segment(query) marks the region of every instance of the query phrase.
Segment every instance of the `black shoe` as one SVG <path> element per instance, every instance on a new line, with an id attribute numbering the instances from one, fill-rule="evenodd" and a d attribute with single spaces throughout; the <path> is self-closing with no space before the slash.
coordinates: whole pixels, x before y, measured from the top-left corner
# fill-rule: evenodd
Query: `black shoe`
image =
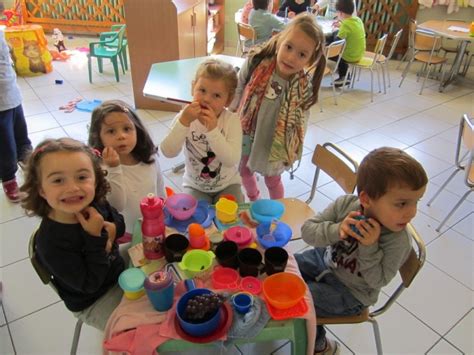
<path id="1" fill-rule="evenodd" d="M 340 77 L 334 81 L 334 84 L 336 88 L 339 88 L 343 86 L 344 84 L 344 77 Z M 345 82 L 345 85 L 350 86 L 351 80 L 350 76 L 348 76 Z"/>

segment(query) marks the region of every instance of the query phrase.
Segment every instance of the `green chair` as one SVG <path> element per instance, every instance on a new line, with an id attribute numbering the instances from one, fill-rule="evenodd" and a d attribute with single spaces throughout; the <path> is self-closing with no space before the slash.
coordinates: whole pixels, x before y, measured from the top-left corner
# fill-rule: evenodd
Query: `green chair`
<path id="1" fill-rule="evenodd" d="M 125 70 L 128 70 L 128 66 L 127 49 L 128 43 L 125 33 L 122 39 L 122 47 L 120 55 L 123 62 L 123 64 L 125 68 Z M 103 40 L 103 36 L 111 35 L 113 32 L 117 32 L 121 30 L 121 29 L 126 30 L 126 25 L 124 24 L 118 24 L 116 25 L 112 25 L 111 28 L 110 32 L 104 32 L 100 34 L 100 40 Z M 110 47 L 114 48 L 118 46 L 118 40 L 115 41 L 109 44 L 106 45 Z"/>
<path id="2" fill-rule="evenodd" d="M 116 81 L 119 82 L 119 77 L 117 57 L 118 57 L 121 63 L 123 73 L 125 74 L 125 70 L 123 60 L 121 55 L 122 51 L 122 45 L 123 39 L 125 32 L 125 27 L 123 27 L 118 31 L 114 32 L 110 32 L 101 34 L 99 42 L 93 42 L 89 43 L 88 67 L 89 73 L 89 80 L 92 84 L 92 70 L 91 61 L 92 57 L 97 57 L 99 72 L 102 73 L 103 71 L 103 66 L 102 59 L 105 58 L 110 59 L 113 65 Z M 113 44 L 116 43 L 116 47 L 110 47 L 109 45 Z"/>

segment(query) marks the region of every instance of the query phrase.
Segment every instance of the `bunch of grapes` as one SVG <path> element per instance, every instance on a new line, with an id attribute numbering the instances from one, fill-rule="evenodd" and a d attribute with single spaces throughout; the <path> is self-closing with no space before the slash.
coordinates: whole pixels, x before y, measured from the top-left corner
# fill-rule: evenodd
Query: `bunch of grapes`
<path id="1" fill-rule="evenodd" d="M 206 321 L 210 319 L 216 312 L 220 307 L 224 301 L 224 296 L 218 294 L 212 293 L 197 295 L 189 299 L 186 305 L 184 319 L 192 323 L 201 323 Z"/>

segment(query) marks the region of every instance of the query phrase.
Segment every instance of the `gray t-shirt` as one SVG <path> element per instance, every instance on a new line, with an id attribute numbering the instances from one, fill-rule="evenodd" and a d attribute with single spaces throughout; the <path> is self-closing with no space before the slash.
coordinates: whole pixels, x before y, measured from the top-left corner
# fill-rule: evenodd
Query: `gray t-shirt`
<path id="1" fill-rule="evenodd" d="M 12 62 L 10 56 L 10 52 L 4 36 L 4 31 L 0 30 L 0 112 L 12 109 L 20 105 L 22 100 L 20 91 L 16 81 L 16 74 L 12 66 Z"/>

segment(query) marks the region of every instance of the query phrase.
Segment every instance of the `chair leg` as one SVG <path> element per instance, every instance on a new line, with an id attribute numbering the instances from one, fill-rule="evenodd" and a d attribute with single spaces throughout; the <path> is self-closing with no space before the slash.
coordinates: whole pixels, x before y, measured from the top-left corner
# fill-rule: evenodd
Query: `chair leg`
<path id="1" fill-rule="evenodd" d="M 123 59 L 122 53 L 118 53 L 118 55 L 117 55 L 119 59 L 121 66 L 123 74 L 125 75 L 125 67 Z"/>
<path id="2" fill-rule="evenodd" d="M 113 58 L 111 58 L 112 63 L 113 65 L 116 81 L 119 82 L 119 72 L 118 68 L 117 57 Z"/>
<path id="3" fill-rule="evenodd" d="M 78 344 L 80 336 L 82 326 L 83 322 L 81 319 L 77 319 L 77 321 L 75 327 L 73 338 L 73 340 L 70 353 L 72 355 L 76 355 L 77 351 Z"/>
<path id="4" fill-rule="evenodd" d="M 440 193 L 454 177 L 461 169 L 457 168 L 458 169 L 454 170 L 448 178 L 441 186 L 428 202 L 427 205 L 428 206 L 432 205 L 431 204 Z"/>
<path id="5" fill-rule="evenodd" d="M 389 89 L 391 86 L 391 81 L 390 77 L 389 70 L 388 60 L 386 60 L 384 67 L 385 65 L 385 71 L 387 75 L 387 80 Z"/>
<path id="6" fill-rule="evenodd" d="M 97 58 L 99 71 L 101 73 L 103 73 L 103 63 L 102 58 L 97 57 L 99 58 Z"/>
<path id="7" fill-rule="evenodd" d="M 372 323 L 374 334 L 376 344 L 377 352 L 378 355 L 382 355 L 383 353 L 379 327 L 377 321 L 373 318 L 369 318 L 368 320 Z"/>
<path id="8" fill-rule="evenodd" d="M 127 46 L 124 46 L 122 49 L 122 53 L 123 61 L 125 66 L 125 70 L 128 70 L 129 69 L 128 66 L 127 50 Z"/>
<path id="9" fill-rule="evenodd" d="M 89 78 L 89 82 L 92 83 L 92 70 L 91 61 L 91 57 L 92 56 L 88 55 L 88 70 Z"/>
<path id="10" fill-rule="evenodd" d="M 380 74 L 379 68 L 377 66 L 376 70 L 377 74 L 377 80 L 379 91 L 380 94 L 382 91 L 381 87 Z"/>
<path id="11" fill-rule="evenodd" d="M 371 78 L 371 102 L 373 102 L 373 72 L 374 71 L 370 70 Z"/>
<path id="12" fill-rule="evenodd" d="M 400 88 L 406 76 L 413 61 L 414 60 L 410 60 L 407 64 L 407 65 L 402 73 L 402 78 L 399 84 L 399 86 Z"/>
<path id="13" fill-rule="evenodd" d="M 454 213 L 457 209 L 464 201 L 467 197 L 473 190 L 471 188 L 470 190 L 466 192 L 452 209 L 435 230 L 438 232 L 440 231 L 442 227 L 447 221 Z"/>
<path id="14" fill-rule="evenodd" d="M 428 65 L 427 72 L 427 73 L 424 78 L 421 89 L 420 90 L 419 94 L 421 95 L 423 91 L 426 81 L 431 72 L 432 68 L 432 65 Z"/>

